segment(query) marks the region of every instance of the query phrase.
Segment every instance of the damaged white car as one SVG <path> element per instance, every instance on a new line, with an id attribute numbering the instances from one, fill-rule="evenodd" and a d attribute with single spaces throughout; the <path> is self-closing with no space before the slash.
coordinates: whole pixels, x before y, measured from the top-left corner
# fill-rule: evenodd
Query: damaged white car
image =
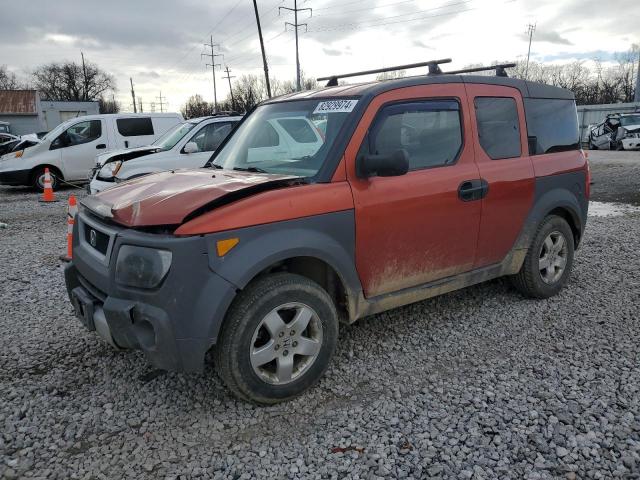
<path id="1" fill-rule="evenodd" d="M 94 194 L 114 186 L 123 181 L 149 174 L 172 169 L 185 168 L 198 168 L 203 166 L 232 130 L 242 117 L 238 115 L 220 115 L 193 119 L 180 123 L 151 145 L 137 148 L 109 152 L 96 156 L 96 167 L 90 172 L 90 182 L 87 187 L 89 193 Z"/>
<path id="2" fill-rule="evenodd" d="M 640 150 L 640 113 L 634 113 L 632 114 L 615 114 L 607 115 L 605 121 L 595 126 L 590 130 L 589 137 L 589 148 L 595 150 Z"/>

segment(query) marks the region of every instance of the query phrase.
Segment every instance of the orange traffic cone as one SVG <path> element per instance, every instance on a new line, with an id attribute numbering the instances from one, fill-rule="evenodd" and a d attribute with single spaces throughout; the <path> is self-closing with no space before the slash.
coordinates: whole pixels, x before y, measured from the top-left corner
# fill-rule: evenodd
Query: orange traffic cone
<path id="1" fill-rule="evenodd" d="M 67 219 L 67 254 L 59 256 L 61 260 L 68 262 L 72 260 L 72 239 L 73 229 L 75 222 L 75 217 L 78 211 L 77 206 L 76 198 L 74 195 L 70 195 L 68 204 Z"/>
<path id="2" fill-rule="evenodd" d="M 51 180 L 51 176 L 48 168 L 45 168 L 45 172 L 44 187 L 43 197 L 38 201 L 43 202 L 57 202 L 54 192 L 52 188 Z"/>

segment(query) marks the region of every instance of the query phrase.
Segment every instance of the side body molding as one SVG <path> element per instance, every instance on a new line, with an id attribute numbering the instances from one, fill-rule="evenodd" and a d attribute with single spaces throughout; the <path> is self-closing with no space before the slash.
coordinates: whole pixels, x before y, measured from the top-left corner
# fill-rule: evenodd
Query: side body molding
<path id="1" fill-rule="evenodd" d="M 523 229 L 514 246 L 514 250 L 527 249 L 535 232 L 545 216 L 555 209 L 561 208 L 569 212 L 575 226 L 579 233 L 578 242 L 582 236 L 586 225 L 588 209 L 588 199 L 584 190 L 586 175 L 584 170 L 536 178 L 535 187 L 535 198 L 532 208 L 527 217 Z"/>
<path id="2" fill-rule="evenodd" d="M 205 236 L 210 267 L 212 271 L 237 287 L 241 290 L 259 273 L 277 262 L 296 257 L 311 257 L 323 261 L 334 269 L 341 279 L 347 293 L 350 306 L 355 302 L 362 290 L 361 284 L 355 268 L 355 219 L 353 210 L 342 211 L 226 231 Z M 216 249 L 216 241 L 238 237 L 239 243 L 229 253 L 222 257 L 218 257 Z"/>

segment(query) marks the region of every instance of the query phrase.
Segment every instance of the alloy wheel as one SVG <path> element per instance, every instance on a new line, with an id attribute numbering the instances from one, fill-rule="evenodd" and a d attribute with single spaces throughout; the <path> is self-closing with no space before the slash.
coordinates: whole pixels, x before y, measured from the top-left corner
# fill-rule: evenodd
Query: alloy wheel
<path id="1" fill-rule="evenodd" d="M 250 352 L 250 359 L 254 372 L 265 382 L 275 385 L 282 385 L 292 382 L 302 375 L 316 360 L 322 345 L 322 324 L 318 316 L 313 309 L 305 304 L 295 302 L 285 304 L 275 308 L 261 320 L 253 335 Z"/>
<path id="2" fill-rule="evenodd" d="M 542 280 L 547 284 L 554 284 L 562 277 L 567 263 L 568 253 L 567 240 L 561 232 L 557 231 L 553 231 L 547 236 L 542 245 L 539 256 L 539 269 Z"/>

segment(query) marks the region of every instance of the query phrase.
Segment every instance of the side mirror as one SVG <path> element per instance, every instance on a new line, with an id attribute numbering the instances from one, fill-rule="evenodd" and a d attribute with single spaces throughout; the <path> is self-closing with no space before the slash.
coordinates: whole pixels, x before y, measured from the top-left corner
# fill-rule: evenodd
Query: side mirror
<path id="1" fill-rule="evenodd" d="M 358 177 L 363 178 L 368 178 L 374 176 L 384 177 L 399 176 L 406 174 L 409 169 L 409 158 L 406 150 L 398 150 L 392 153 L 380 155 L 368 154 L 361 155 L 357 160 L 356 165 L 356 172 Z"/>
<path id="2" fill-rule="evenodd" d="M 184 146 L 183 151 L 184 153 L 189 154 L 195 153 L 199 151 L 198 145 L 194 142 L 189 142 Z"/>

